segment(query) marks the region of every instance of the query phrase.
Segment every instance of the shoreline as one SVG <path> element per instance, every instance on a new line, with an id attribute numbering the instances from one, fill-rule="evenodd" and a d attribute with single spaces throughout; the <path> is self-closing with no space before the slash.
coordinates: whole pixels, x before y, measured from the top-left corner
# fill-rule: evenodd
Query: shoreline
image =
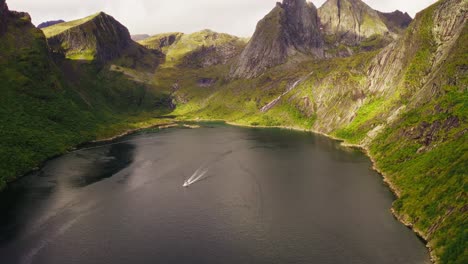
<path id="1" fill-rule="evenodd" d="M 226 124 L 240 127 L 261 128 L 275 128 L 291 130 L 299 131 L 304 132 L 308 132 L 327 137 L 328 138 L 340 142 L 341 146 L 349 148 L 353 148 L 361 150 L 370 160 L 372 164 L 372 169 L 378 173 L 382 177 L 383 181 L 389 189 L 396 197 L 398 199 L 402 196 L 399 190 L 386 174 L 378 167 L 375 158 L 371 155 L 369 150 L 366 146 L 362 145 L 348 143 L 344 140 L 328 134 L 310 129 L 306 129 L 294 127 L 282 126 L 255 126 L 242 124 L 233 122 L 225 121 Z M 412 223 L 405 220 L 402 215 L 397 213 L 392 205 L 390 210 L 395 219 L 408 228 L 421 240 L 423 241 L 427 249 L 428 249 L 431 263 L 438 263 L 433 249 L 430 245 L 424 234 L 421 230 L 416 229 Z M 221 120 L 215 120 L 218 121 L 223 121 Z"/>
<path id="2" fill-rule="evenodd" d="M 64 152 L 56 154 L 45 159 L 34 167 L 25 173 L 18 176 L 13 180 L 6 183 L 6 186 L 2 189 L 0 189 L 0 193 L 6 191 L 11 185 L 25 177 L 40 170 L 47 162 L 52 160 L 63 155 L 70 153 L 79 149 L 88 144 L 97 144 L 102 143 L 111 142 L 115 140 L 138 132 L 142 130 L 147 129 L 159 127 L 159 128 L 164 129 L 174 127 L 179 125 L 175 122 L 170 123 L 165 123 L 146 126 L 139 128 L 130 129 L 123 132 L 117 135 L 106 138 L 87 141 L 72 146 Z"/>
<path id="3" fill-rule="evenodd" d="M 168 128 L 177 127 L 178 125 L 179 124 L 173 122 L 171 123 L 165 123 L 153 125 L 146 126 L 138 128 L 127 130 L 117 135 L 110 137 L 91 141 L 80 144 L 81 145 L 90 144 L 103 143 L 110 142 L 123 137 L 134 134 L 142 130 L 154 128 L 166 129 Z"/>

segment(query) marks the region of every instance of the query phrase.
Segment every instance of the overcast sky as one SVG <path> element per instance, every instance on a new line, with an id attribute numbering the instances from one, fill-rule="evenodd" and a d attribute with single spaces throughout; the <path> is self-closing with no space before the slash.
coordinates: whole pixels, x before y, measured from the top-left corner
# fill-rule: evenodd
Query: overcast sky
<path id="1" fill-rule="evenodd" d="M 132 34 L 143 33 L 152 34 L 176 31 L 188 33 L 208 28 L 216 31 L 229 33 L 240 36 L 249 36 L 253 33 L 256 23 L 273 8 L 277 0 L 6 0 L 11 10 L 24 11 L 30 13 L 36 25 L 44 21 L 60 19 L 68 21 L 87 16 L 91 14 L 103 11 L 113 16 L 128 28 Z M 408 13 L 412 16 L 438 0 L 363 0 L 376 10 L 388 12 L 398 9 Z M 326 0 L 311 0 L 318 7 Z"/>

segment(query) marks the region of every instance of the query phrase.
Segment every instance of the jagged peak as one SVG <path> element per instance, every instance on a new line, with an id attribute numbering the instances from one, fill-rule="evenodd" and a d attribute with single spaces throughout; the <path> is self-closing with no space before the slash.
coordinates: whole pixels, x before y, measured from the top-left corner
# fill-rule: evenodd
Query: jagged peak
<path id="1" fill-rule="evenodd" d="M 407 12 L 403 13 L 403 12 L 399 10 L 394 10 L 396 11 L 386 13 L 382 12 L 378 12 L 381 17 L 386 24 L 388 28 L 394 32 L 398 32 L 401 31 L 409 26 L 409 25 L 413 20 L 412 18 Z"/>
<path id="2" fill-rule="evenodd" d="M 277 2 L 276 6 L 258 23 L 255 33 L 242 53 L 236 65 L 231 69 L 231 77 L 240 77 L 251 78 L 260 75 L 264 70 L 286 62 L 290 56 L 301 54 L 313 55 L 317 57 L 323 57 L 323 40 L 321 35 L 318 16 L 316 7 L 311 3 L 305 0 L 283 0 L 283 3 Z"/>

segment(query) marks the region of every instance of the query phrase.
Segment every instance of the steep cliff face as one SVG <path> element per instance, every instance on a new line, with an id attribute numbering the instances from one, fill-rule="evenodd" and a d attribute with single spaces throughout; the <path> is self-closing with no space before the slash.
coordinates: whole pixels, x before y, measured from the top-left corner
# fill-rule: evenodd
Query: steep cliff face
<path id="1" fill-rule="evenodd" d="M 102 12 L 82 19 L 64 23 L 57 24 L 43 29 L 52 52 L 59 54 L 64 54 L 66 58 L 74 60 L 95 61 L 101 64 L 117 60 L 123 66 L 131 68 L 146 68 L 153 69 L 159 64 L 162 59 L 162 53 L 155 51 L 151 51 L 133 41 L 127 28 L 121 24 L 112 17 Z"/>
<path id="2" fill-rule="evenodd" d="M 325 34 L 333 37 L 336 42 L 342 42 L 346 44 L 353 45 L 360 43 L 364 39 L 371 37 L 375 35 L 384 36 L 389 35 L 391 31 L 382 20 L 377 11 L 376 11 L 360 0 L 329 0 L 319 8 L 318 12 L 323 29 Z"/>
<path id="3" fill-rule="evenodd" d="M 110 61 L 122 55 L 124 50 L 129 47 L 132 43 L 130 35 L 127 29 L 113 18 L 102 12 L 83 19 L 55 25 L 44 29 L 44 32 L 48 39 L 49 44 L 53 51 L 59 53 L 65 53 L 66 57 L 74 59 L 95 60 L 102 62 Z"/>
<path id="4" fill-rule="evenodd" d="M 245 49 L 242 53 L 238 61 L 233 67 L 231 73 L 231 77 L 238 77 L 251 78 L 259 75 L 267 69 L 285 62 L 289 56 L 300 53 L 319 57 L 323 57 L 323 40 L 320 32 L 317 11 L 313 4 L 304 0 L 285 0 L 281 3 L 277 3 L 276 7 L 264 18 L 258 24 L 255 33 Z"/>

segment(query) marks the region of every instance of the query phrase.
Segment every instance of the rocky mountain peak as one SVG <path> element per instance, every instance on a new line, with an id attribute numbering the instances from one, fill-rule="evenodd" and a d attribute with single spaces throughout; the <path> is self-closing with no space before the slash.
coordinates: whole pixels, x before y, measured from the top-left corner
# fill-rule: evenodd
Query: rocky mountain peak
<path id="1" fill-rule="evenodd" d="M 67 57 L 72 58 L 79 56 L 86 60 L 96 60 L 102 62 L 110 61 L 120 56 L 122 52 L 133 43 L 130 36 L 128 29 L 112 17 L 102 12 L 94 15 L 78 20 L 58 24 L 44 28 L 43 30 L 48 39 L 49 45 L 55 52 L 64 53 Z"/>
<path id="2" fill-rule="evenodd" d="M 231 76 L 236 77 L 252 78 L 259 75 L 265 70 L 269 68 L 286 62 L 288 57 L 298 53 L 302 53 L 319 57 L 323 57 L 323 40 L 321 35 L 316 7 L 311 3 L 304 0 L 283 0 L 283 3 L 277 3 L 275 8 L 257 24 L 256 31 L 231 72 Z"/>
<path id="3" fill-rule="evenodd" d="M 409 14 L 405 12 L 404 14 L 401 10 L 397 10 L 395 11 L 390 13 L 386 13 L 380 12 L 379 13 L 382 19 L 386 24 L 389 29 L 395 32 L 397 32 L 407 28 L 412 21 L 413 20 Z"/>
<path id="4" fill-rule="evenodd" d="M 389 29 L 379 15 L 379 13 L 360 0 L 327 0 L 318 11 L 318 12 L 323 28 L 325 34 L 335 36 L 339 42 L 343 42 L 347 44 L 357 44 L 364 39 L 376 35 L 385 35 L 389 33 Z"/>

